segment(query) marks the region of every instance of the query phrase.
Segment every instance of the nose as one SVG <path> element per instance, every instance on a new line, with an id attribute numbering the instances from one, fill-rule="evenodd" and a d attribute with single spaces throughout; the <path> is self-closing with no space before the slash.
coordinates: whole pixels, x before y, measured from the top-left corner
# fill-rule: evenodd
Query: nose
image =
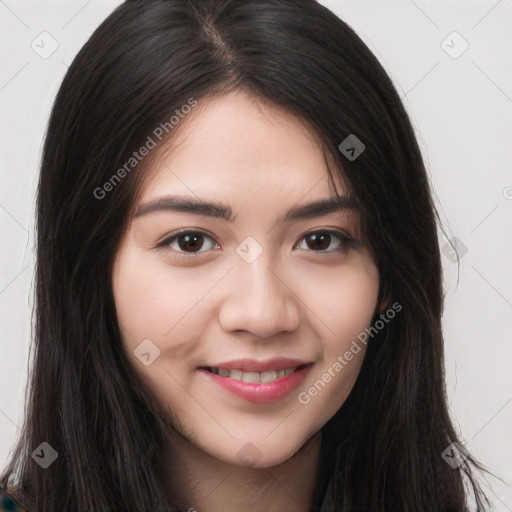
<path id="1" fill-rule="evenodd" d="M 262 255 L 255 261 L 249 264 L 242 261 L 234 268 L 225 284 L 225 293 L 219 310 L 219 323 L 224 331 L 247 331 L 260 338 L 272 337 L 281 332 L 296 330 L 300 324 L 300 301 L 295 293 L 293 283 L 289 283 L 289 273 L 286 279 L 278 274 L 274 268 L 269 267 L 267 258 Z"/>

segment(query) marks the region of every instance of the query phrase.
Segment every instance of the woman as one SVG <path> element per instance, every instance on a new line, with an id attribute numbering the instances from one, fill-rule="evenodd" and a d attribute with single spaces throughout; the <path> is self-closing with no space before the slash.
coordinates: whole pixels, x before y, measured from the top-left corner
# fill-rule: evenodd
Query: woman
<path id="1" fill-rule="evenodd" d="M 35 358 L 23 435 L 0 482 L 28 511 L 227 511 L 231 510 L 370 511 L 466 511 L 470 488 L 479 511 L 487 504 L 472 471 L 479 466 L 460 445 L 448 414 L 443 376 L 442 283 L 435 210 L 424 165 L 409 119 L 386 72 L 350 27 L 313 0 L 126 1 L 99 27 L 74 60 L 56 98 L 46 138 L 37 201 L 37 241 Z"/>

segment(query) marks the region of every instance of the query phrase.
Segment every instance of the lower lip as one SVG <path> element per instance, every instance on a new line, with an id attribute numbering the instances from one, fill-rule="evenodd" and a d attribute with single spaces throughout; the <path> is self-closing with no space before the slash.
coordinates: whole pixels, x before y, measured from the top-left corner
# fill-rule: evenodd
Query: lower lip
<path id="1" fill-rule="evenodd" d="M 274 382 L 265 384 L 261 383 L 248 383 L 221 376 L 204 369 L 200 370 L 216 383 L 228 391 L 241 397 L 248 401 L 256 403 L 266 403 L 276 401 L 288 395 L 302 383 L 311 367 L 311 365 L 286 376 L 276 380 Z"/>

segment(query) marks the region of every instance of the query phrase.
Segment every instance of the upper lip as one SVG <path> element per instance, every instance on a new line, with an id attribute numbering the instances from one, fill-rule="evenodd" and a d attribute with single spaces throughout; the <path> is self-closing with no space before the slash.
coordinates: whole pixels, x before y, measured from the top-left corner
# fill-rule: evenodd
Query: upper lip
<path id="1" fill-rule="evenodd" d="M 313 362 L 309 361 L 291 358 L 283 358 L 279 357 L 263 361 L 250 359 L 242 359 L 212 364 L 201 367 L 202 368 L 224 368 L 230 370 L 237 369 L 243 371 L 255 371 L 259 372 L 271 370 L 277 370 L 289 368 L 296 368 L 300 366 L 309 366 L 313 364 Z"/>

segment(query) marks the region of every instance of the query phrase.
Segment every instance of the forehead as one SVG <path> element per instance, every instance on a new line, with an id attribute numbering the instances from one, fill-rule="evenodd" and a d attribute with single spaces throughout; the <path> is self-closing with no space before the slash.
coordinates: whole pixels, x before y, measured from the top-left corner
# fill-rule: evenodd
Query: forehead
<path id="1" fill-rule="evenodd" d="M 156 153 L 145 172 L 139 196 L 140 202 L 154 199 L 163 192 L 183 194 L 195 194 L 200 197 L 242 199 L 250 200 L 250 196 L 264 194 L 266 198 L 281 201 L 287 198 L 298 200 L 301 195 L 310 195 L 310 199 L 326 198 L 331 195 L 327 171 L 328 159 L 312 130 L 297 117 L 280 108 L 263 103 L 240 92 L 233 92 L 226 95 L 203 102 L 181 121 L 171 138 L 162 142 L 156 149 Z M 336 182 L 338 191 L 342 192 L 344 188 L 338 176 Z"/>

